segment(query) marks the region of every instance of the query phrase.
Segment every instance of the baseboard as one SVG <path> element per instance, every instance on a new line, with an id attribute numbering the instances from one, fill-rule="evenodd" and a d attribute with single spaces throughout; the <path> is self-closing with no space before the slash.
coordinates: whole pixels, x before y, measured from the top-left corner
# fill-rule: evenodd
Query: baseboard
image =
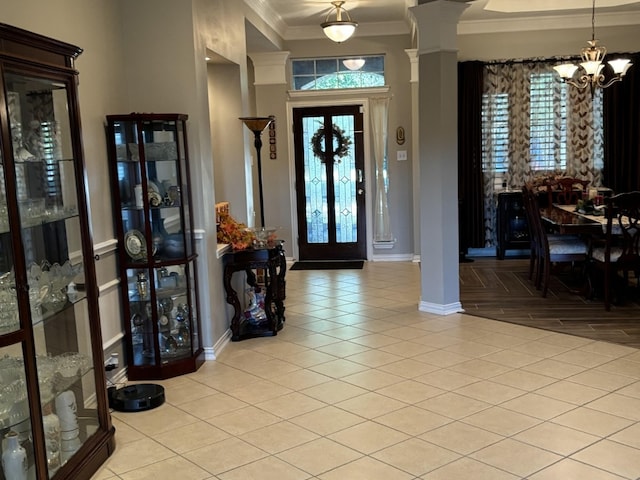
<path id="1" fill-rule="evenodd" d="M 230 329 L 227 329 L 225 333 L 221 337 L 214 345 L 213 347 L 204 347 L 205 361 L 215 361 L 220 353 L 224 350 L 231 340 L 232 333 Z"/>
<path id="2" fill-rule="evenodd" d="M 465 313 L 461 303 L 457 302 L 450 304 L 445 305 L 441 304 L 437 304 L 429 302 L 420 301 L 418 309 L 419 311 L 441 315 L 448 315 L 456 313 Z"/>
<path id="3" fill-rule="evenodd" d="M 377 254 L 372 256 L 371 261 L 378 262 L 398 262 L 413 261 L 413 254 L 408 253 L 406 254 Z"/>

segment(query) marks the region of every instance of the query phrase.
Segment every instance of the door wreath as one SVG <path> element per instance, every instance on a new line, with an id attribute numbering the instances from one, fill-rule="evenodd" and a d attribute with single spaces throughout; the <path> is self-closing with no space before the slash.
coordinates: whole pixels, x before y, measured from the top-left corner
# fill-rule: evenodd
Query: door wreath
<path id="1" fill-rule="evenodd" d="M 337 147 L 334 151 L 334 155 L 338 157 L 339 159 L 348 155 L 349 149 L 352 143 L 351 138 L 345 134 L 344 130 L 335 124 L 332 124 L 332 136 L 337 142 Z M 325 136 L 325 129 L 323 124 L 315 132 L 311 139 L 312 150 L 315 156 L 320 159 L 321 163 L 326 163 L 326 153 L 323 149 Z"/>

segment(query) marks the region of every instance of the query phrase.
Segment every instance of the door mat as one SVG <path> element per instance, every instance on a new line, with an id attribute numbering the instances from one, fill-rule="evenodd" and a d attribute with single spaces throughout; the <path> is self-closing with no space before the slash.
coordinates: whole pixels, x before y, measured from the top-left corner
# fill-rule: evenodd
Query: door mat
<path id="1" fill-rule="evenodd" d="M 362 269 L 363 267 L 364 261 L 300 261 L 294 263 L 289 270 L 324 270 L 347 269 Z"/>

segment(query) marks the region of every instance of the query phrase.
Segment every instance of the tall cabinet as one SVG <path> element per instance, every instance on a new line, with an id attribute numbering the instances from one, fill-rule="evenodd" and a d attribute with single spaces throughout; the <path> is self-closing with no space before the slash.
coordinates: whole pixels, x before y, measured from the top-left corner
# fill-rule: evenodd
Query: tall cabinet
<path id="1" fill-rule="evenodd" d="M 108 409 L 98 302 L 98 291 L 87 200 L 74 60 L 82 51 L 77 47 L 0 23 L 0 405 L 0 430 L 2 454 L 2 478 L 55 479 L 89 479 L 115 448 L 114 433 Z"/>
<path id="2" fill-rule="evenodd" d="M 121 248 L 119 258 L 128 359 L 128 377 L 133 380 L 148 379 L 162 379 L 194 371 L 204 362 L 204 355 L 201 343 L 195 246 L 193 232 L 186 131 L 187 116 L 180 114 L 130 114 L 107 116 L 107 128 L 116 228 Z"/>

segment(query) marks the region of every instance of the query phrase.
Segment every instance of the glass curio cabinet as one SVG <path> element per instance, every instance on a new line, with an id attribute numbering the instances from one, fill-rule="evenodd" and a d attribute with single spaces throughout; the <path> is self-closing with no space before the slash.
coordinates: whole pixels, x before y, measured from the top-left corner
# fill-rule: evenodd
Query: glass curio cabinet
<path id="1" fill-rule="evenodd" d="M 204 357 L 200 336 L 200 325 L 197 286 L 196 255 L 194 245 L 186 136 L 186 114 L 130 114 L 126 115 L 111 115 L 107 117 L 107 131 L 116 226 L 120 247 L 119 258 L 128 359 L 128 377 L 133 380 L 166 378 L 194 371 L 202 364 Z"/>
<path id="2" fill-rule="evenodd" d="M 0 479 L 89 479 L 115 449 L 114 431 L 108 409 L 94 257 L 87 201 L 77 93 L 77 74 L 73 61 L 81 52 L 80 48 L 0 23 L 0 428 L 2 459 Z"/>

